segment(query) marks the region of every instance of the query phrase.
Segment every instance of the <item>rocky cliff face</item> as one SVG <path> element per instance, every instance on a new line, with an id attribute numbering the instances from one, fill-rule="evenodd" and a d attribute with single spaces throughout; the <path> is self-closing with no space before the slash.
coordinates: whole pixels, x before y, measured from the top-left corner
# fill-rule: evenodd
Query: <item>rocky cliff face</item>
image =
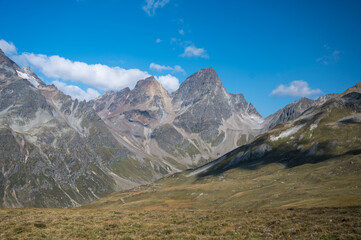
<path id="1" fill-rule="evenodd" d="M 320 106 L 329 100 L 337 96 L 339 94 L 327 94 L 327 95 L 319 97 L 318 99 L 314 100 L 309 99 L 305 97 L 292 103 L 287 105 L 283 108 L 279 110 L 275 113 L 269 116 L 265 119 L 264 126 L 264 131 L 271 129 L 279 124 L 295 119 L 308 109 Z"/>
<path id="2" fill-rule="evenodd" d="M 121 143 L 87 102 L 73 101 L 69 96 L 65 95 L 53 86 L 46 85 L 28 68 L 21 68 L 8 58 L 0 51 L 0 185 L 0 206 L 7 207 L 24 207 L 28 206 L 43 207 L 70 207 L 90 202 L 117 190 L 127 189 L 137 185 L 151 182 L 173 171 L 172 167 L 161 161 L 139 154 Z M 128 119 L 136 118 L 133 113 Z M 141 123 L 145 119 L 138 119 Z"/>
<path id="3" fill-rule="evenodd" d="M 122 140 L 127 142 L 131 148 L 145 154 L 162 160 L 180 170 L 204 163 L 250 140 L 261 131 L 263 119 L 252 105 L 245 100 L 242 94 L 228 94 L 216 72 L 211 67 L 200 70 L 185 80 L 177 91 L 170 95 L 153 77 L 139 81 L 133 90 L 127 88 L 117 92 L 108 92 L 90 103 L 110 129 L 115 130 L 117 135 L 121 136 Z"/>

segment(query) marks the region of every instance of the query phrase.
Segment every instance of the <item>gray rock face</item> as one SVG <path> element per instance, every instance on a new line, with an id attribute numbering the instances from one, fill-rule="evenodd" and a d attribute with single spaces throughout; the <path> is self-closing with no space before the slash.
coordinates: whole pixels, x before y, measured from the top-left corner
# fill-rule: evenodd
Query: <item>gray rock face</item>
<path id="1" fill-rule="evenodd" d="M 247 102 L 242 94 L 233 94 L 227 93 L 216 72 L 211 67 L 200 70 L 185 80 L 177 91 L 170 95 L 153 77 L 139 81 L 133 90 L 125 89 L 116 93 L 109 92 L 90 102 L 93 107 L 110 128 L 116 131 L 133 149 L 153 157 L 160 159 L 178 169 L 182 169 L 198 165 L 236 147 L 241 136 L 257 135 L 262 127 L 262 118 L 252 104 Z"/>
<path id="2" fill-rule="evenodd" d="M 224 88 L 222 83 L 214 69 L 210 67 L 208 68 L 202 69 L 195 73 L 189 77 L 183 82 L 179 88 L 173 95 L 173 102 L 175 103 L 180 102 L 182 106 L 187 106 L 195 103 L 200 100 L 205 96 L 214 95 L 223 95 L 223 90 Z"/>
<path id="3" fill-rule="evenodd" d="M 69 96 L 65 95 L 53 86 L 47 86 L 28 68 L 20 68 L 0 51 L 0 197 L 0 207 L 70 207 L 88 203 L 117 190 L 127 189 L 140 184 L 149 183 L 173 171 L 172 167 L 156 159 L 138 153 L 120 142 L 92 107 L 100 109 L 105 108 L 100 105 L 92 105 L 84 101 L 72 100 Z M 126 97 L 130 90 L 125 90 L 119 93 L 113 93 L 118 101 L 126 101 Z M 136 114 L 130 114 L 129 119 L 135 118 Z M 104 99 L 113 94 L 104 94 Z"/>
<path id="4" fill-rule="evenodd" d="M 316 99 L 315 101 L 316 105 L 320 106 L 321 105 L 328 101 L 329 100 L 338 96 L 340 94 L 327 94 L 324 96 L 322 96 Z"/>
<path id="5" fill-rule="evenodd" d="M 294 119 L 298 117 L 306 110 L 311 107 L 315 105 L 315 102 L 312 100 L 307 98 L 303 98 L 299 100 L 287 105 L 282 109 L 279 110 L 275 113 L 266 118 L 266 120 L 268 123 L 268 129 L 270 129 L 281 123 L 284 123 L 290 120 Z"/>
<path id="6" fill-rule="evenodd" d="M 216 138 L 219 132 L 217 130 L 223 123 L 223 121 L 228 119 L 233 115 L 252 115 L 261 119 L 263 119 L 251 104 L 247 103 L 242 94 L 231 94 L 227 93 L 223 86 L 223 85 L 213 68 L 208 68 L 206 69 L 202 69 L 188 78 L 174 94 L 173 103 L 176 105 L 180 105 L 181 113 L 176 117 L 174 122 L 175 126 L 182 128 L 189 133 L 201 133 L 202 140 L 209 142 Z"/>
<path id="7" fill-rule="evenodd" d="M 18 78 L 16 71 L 16 70 L 20 70 L 20 67 L 16 65 L 13 61 L 8 58 L 7 57 L 1 49 L 0 50 L 0 85 L 5 85 L 13 80 Z"/>
<path id="8" fill-rule="evenodd" d="M 318 99 L 314 100 L 309 99 L 307 98 L 303 98 L 285 106 L 285 107 L 279 110 L 275 113 L 269 116 L 265 119 L 265 130 L 267 130 L 271 129 L 279 124 L 284 123 L 297 118 L 298 117 L 304 112 L 309 109 L 315 107 L 320 106 L 329 100 L 339 95 L 337 94 L 327 94 L 327 95 L 319 97 Z"/>

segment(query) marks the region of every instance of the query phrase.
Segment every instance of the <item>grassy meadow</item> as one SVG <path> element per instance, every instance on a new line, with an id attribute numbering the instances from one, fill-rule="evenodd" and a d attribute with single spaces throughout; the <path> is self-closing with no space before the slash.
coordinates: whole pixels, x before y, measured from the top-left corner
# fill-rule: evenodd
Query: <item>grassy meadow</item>
<path id="1" fill-rule="evenodd" d="M 361 233 L 361 207 L 345 207 L 343 208 L 301 208 L 250 210 L 197 210 L 193 209 L 131 211 L 127 210 L 89 209 L 0 209 L 0 239 L 326 239 L 360 239 Z"/>

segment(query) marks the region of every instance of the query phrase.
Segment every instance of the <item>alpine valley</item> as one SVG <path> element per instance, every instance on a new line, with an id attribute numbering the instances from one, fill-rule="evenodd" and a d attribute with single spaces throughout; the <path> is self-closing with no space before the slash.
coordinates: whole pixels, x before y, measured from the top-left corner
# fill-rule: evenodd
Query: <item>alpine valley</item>
<path id="1" fill-rule="evenodd" d="M 245 209 L 257 211 L 248 218 L 252 225 L 241 225 L 248 237 L 268 237 L 268 232 L 257 233 L 256 228 L 268 229 L 270 220 L 274 214 L 292 215 L 304 219 L 303 213 L 310 214 L 308 220 L 300 220 L 297 226 L 307 230 L 293 233 L 294 225 L 282 225 L 282 231 L 270 230 L 276 238 L 289 238 L 294 235 L 314 239 L 309 233 L 314 231 L 317 237 L 322 236 L 319 229 L 302 225 L 306 222 L 318 221 L 317 226 L 324 226 L 327 232 L 332 232 L 323 216 L 330 213 L 326 207 L 338 207 L 334 218 L 349 216 L 350 230 L 346 237 L 357 237 L 361 228 L 359 222 L 361 199 L 361 82 L 339 94 L 329 94 L 314 100 L 303 97 L 264 119 L 242 94 L 228 94 L 213 67 L 201 69 L 186 79 L 175 92 L 169 94 L 153 76 L 139 81 L 133 89 L 125 88 L 119 92 L 110 91 L 89 102 L 74 100 L 60 91 L 53 85 L 46 85 L 29 67 L 21 68 L 0 50 L 0 207 L 4 208 L 0 213 L 0 228 L 3 232 L 3 237 L 11 238 L 13 231 L 25 238 L 37 238 L 44 235 L 40 229 L 47 228 L 47 235 L 53 238 L 96 238 L 103 236 L 118 238 L 124 233 L 128 239 L 150 236 L 184 237 L 177 221 L 183 221 L 198 236 L 233 239 L 241 227 L 237 225 L 239 210 Z M 79 231 L 72 229 L 67 235 L 48 227 L 43 220 L 65 227 L 67 220 L 81 221 Z M 50 209 L 43 212 L 27 209 L 25 219 L 18 223 L 16 219 L 21 216 L 22 212 L 5 212 L 7 208 L 73 208 L 74 211 Z M 141 211 L 146 211 L 146 216 L 158 219 L 153 224 L 144 226 Z M 129 226 L 120 233 L 113 219 L 119 216 L 113 214 L 122 214 L 121 226 Z M 97 222 L 87 223 L 92 229 L 86 227 L 87 218 L 97 218 Z M 213 211 L 210 218 L 202 216 L 209 211 Z M 202 225 L 203 219 L 208 219 L 210 225 Z M 220 225 L 213 225 L 219 218 L 223 219 Z M 43 221 L 37 221 L 30 225 L 38 215 Z M 300 212 L 292 209 L 309 208 Z M 138 235 L 138 225 L 143 235 Z M 96 227 L 99 220 L 103 227 Z M 61 218 L 64 213 L 69 217 Z M 184 238 L 194 238 L 190 235 Z"/>
<path id="2" fill-rule="evenodd" d="M 304 98 L 289 105 L 264 119 L 260 115 L 252 104 L 246 101 L 242 94 L 231 94 L 227 92 L 217 74 L 213 68 L 202 69 L 187 78 L 174 93 L 169 94 L 153 76 L 139 81 L 133 89 L 125 88 L 118 92 L 109 91 L 89 102 L 74 100 L 60 91 L 53 85 L 47 85 L 37 77 L 30 68 L 21 68 L 11 60 L 0 50 L 0 160 L 1 167 L 0 182 L 0 207 L 74 207 L 93 202 L 114 192 L 152 183 L 159 179 L 187 169 L 203 166 L 189 175 L 209 176 L 208 172 L 223 172 L 238 166 L 254 166 L 275 162 L 291 167 L 330 159 L 333 150 L 335 155 L 359 154 L 360 138 L 359 134 L 360 110 L 360 84 L 348 90 L 349 94 L 344 95 L 330 94 L 315 100 Z M 331 137 L 330 132 L 334 131 L 335 139 Z M 349 137 L 337 139 L 343 136 Z"/>

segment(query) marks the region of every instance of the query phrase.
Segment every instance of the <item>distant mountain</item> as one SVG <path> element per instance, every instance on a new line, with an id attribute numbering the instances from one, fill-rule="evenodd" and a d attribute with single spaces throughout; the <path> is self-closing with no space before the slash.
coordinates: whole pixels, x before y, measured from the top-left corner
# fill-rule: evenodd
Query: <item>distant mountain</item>
<path id="1" fill-rule="evenodd" d="M 206 175 L 218 172 L 222 172 L 241 165 L 248 166 L 253 166 L 274 163 L 281 163 L 287 167 L 292 167 L 309 163 L 315 163 L 335 158 L 351 158 L 354 156 L 361 157 L 361 82 L 341 94 L 329 96 L 327 101 L 320 105 L 314 104 L 293 120 L 280 124 L 271 130 L 258 136 L 254 141 L 239 148 L 211 163 L 197 173 Z"/>
<path id="2" fill-rule="evenodd" d="M 119 136 L 118 140 L 132 149 L 162 160 L 180 170 L 200 165 L 217 157 L 248 141 L 261 132 L 263 120 L 253 105 L 247 102 L 241 94 L 231 94 L 226 91 L 216 72 L 211 67 L 200 70 L 185 80 L 176 92 L 171 95 L 152 77 L 139 81 L 133 90 L 126 88 L 118 92 L 108 92 L 89 103 L 115 135 Z"/>
<path id="3" fill-rule="evenodd" d="M 330 99 L 331 99 L 337 96 L 339 94 L 327 94 L 327 95 L 319 97 L 318 99 L 314 100 L 309 99 L 305 97 L 292 103 L 287 105 L 283 108 L 279 110 L 275 113 L 269 116 L 265 119 L 264 125 L 265 131 L 271 129 L 279 124 L 292 120 L 298 117 L 305 111 L 312 107 L 320 106 Z"/>
<path id="4" fill-rule="evenodd" d="M 166 175 L 207 162 L 239 145 L 241 139 L 243 144 L 255 136 L 261 131 L 263 119 L 251 104 L 246 102 L 242 94 L 235 95 L 227 93 L 213 68 L 202 69 L 187 79 L 176 92 L 170 95 L 153 76 L 139 81 L 133 90 L 126 88 L 118 92 L 108 92 L 89 102 L 73 100 L 52 85 L 47 85 L 37 77 L 30 68 L 21 68 L 0 51 L 0 165 L 2 170 L 0 174 L 0 206 L 9 207 L 33 206 L 38 207 L 69 207 L 91 202 L 114 191 L 128 189 L 138 185 L 150 183 Z"/>
<path id="5" fill-rule="evenodd" d="M 251 142 L 233 150 L 213 161 L 198 168 L 185 171 L 160 179 L 152 185 L 137 187 L 131 192 L 121 192 L 92 203 L 89 207 L 93 208 L 120 209 L 154 209 L 158 210 L 181 209 L 224 209 L 228 211 L 243 209 L 246 215 L 250 210 L 268 208 L 300 208 L 323 207 L 357 206 L 361 205 L 361 192 L 360 188 L 361 174 L 361 82 L 339 95 L 330 97 L 327 101 L 320 105 L 314 104 L 294 119 L 284 123 L 280 123 L 271 130 L 258 136 Z M 303 99 L 298 106 L 313 102 Z"/>
<path id="6" fill-rule="evenodd" d="M 327 95 L 316 100 L 302 99 L 289 105 L 264 120 L 252 104 L 247 102 L 242 94 L 231 94 L 227 92 L 213 68 L 201 69 L 186 79 L 175 93 L 169 94 L 153 76 L 139 81 L 133 89 L 126 88 L 117 92 L 110 91 L 89 102 L 74 100 L 60 91 L 53 85 L 45 85 L 30 68 L 21 68 L 11 60 L 0 50 L 0 168 L 0 207 L 71 207 L 91 202 L 115 191 L 128 189 L 143 184 L 149 184 L 165 176 L 190 168 L 201 166 L 238 147 L 248 143 L 257 136 L 273 128 L 278 129 L 294 119 L 329 103 L 335 95 Z M 269 150 L 273 146 L 263 145 L 257 154 Z"/>
<path id="7" fill-rule="evenodd" d="M 0 50 L 0 168 L 0 206 L 7 207 L 24 207 L 28 206 L 43 207 L 64 207 L 75 206 L 93 201 L 117 190 L 127 189 L 137 185 L 151 182 L 169 173 L 175 171 L 172 166 L 153 158 L 149 158 L 135 151 L 114 136 L 105 124 L 92 108 L 85 102 L 73 101 L 69 96 L 65 95 L 52 85 L 46 85 L 28 68 L 21 68 L 12 61 Z"/>

